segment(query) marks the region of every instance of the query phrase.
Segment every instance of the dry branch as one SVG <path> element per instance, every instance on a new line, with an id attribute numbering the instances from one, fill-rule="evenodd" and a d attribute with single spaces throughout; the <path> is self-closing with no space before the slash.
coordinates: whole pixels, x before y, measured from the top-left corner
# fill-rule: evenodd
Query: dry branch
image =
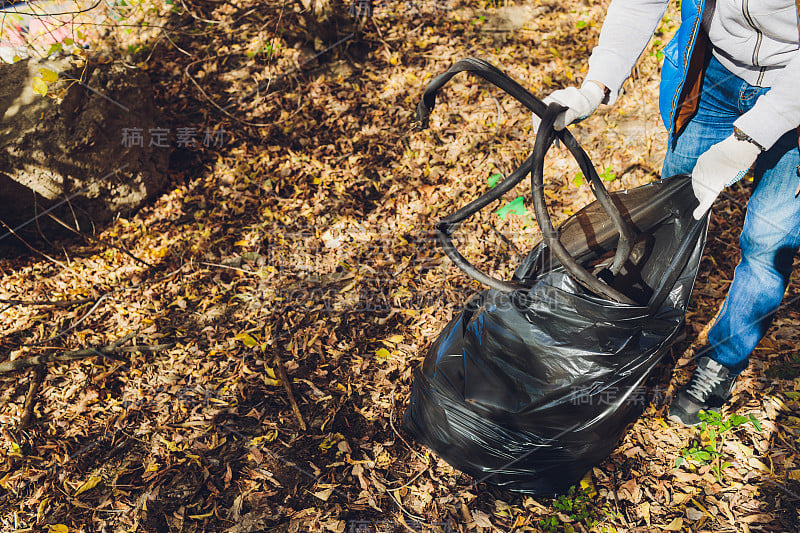
<path id="1" fill-rule="evenodd" d="M 274 362 L 278 372 L 278 376 L 283 385 L 288 397 L 290 404 L 299 424 L 301 429 L 305 431 L 307 427 L 294 396 L 285 368 L 281 359 L 277 353 L 274 354 Z"/>
<path id="2" fill-rule="evenodd" d="M 40 366 L 33 369 L 31 381 L 29 385 L 29 389 L 26 396 L 22 415 L 18 425 L 18 429 L 25 429 L 29 424 L 33 416 L 33 412 L 40 387 L 43 382 L 46 375 L 46 369 Z"/>
<path id="3" fill-rule="evenodd" d="M 283 318 L 279 317 L 273 327 L 273 339 L 272 343 L 273 357 L 274 364 L 278 373 L 278 377 L 283 385 L 285 390 L 293 412 L 297 420 L 300 427 L 303 431 L 307 430 L 307 426 L 294 396 L 292 388 L 283 363 L 279 353 L 279 348 L 278 337 L 283 328 L 284 322 Z"/>
<path id="4" fill-rule="evenodd" d="M 119 359 L 118 354 L 141 351 L 151 352 L 169 348 L 173 344 L 143 345 L 129 346 L 121 347 L 116 344 L 124 342 L 127 338 L 115 343 L 97 348 L 91 348 L 59 353 L 43 354 L 30 357 L 7 361 L 0 363 L 0 374 L 14 372 L 34 366 L 41 365 L 53 362 L 66 362 L 95 356 L 99 356 L 114 359 Z"/>
<path id="5" fill-rule="evenodd" d="M 67 307 L 95 302 L 96 298 L 94 299 L 59 300 L 44 300 L 40 301 L 32 300 L 6 299 L 0 299 L 0 304 L 31 306 L 44 306 Z"/>

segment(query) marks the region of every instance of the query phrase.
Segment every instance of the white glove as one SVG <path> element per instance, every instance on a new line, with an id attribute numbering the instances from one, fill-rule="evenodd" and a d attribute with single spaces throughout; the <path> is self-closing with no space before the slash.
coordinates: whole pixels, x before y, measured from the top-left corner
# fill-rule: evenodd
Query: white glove
<path id="1" fill-rule="evenodd" d="M 586 118 L 595 111 L 605 98 L 605 87 L 594 81 L 585 81 L 580 89 L 571 87 L 555 91 L 543 100 L 546 105 L 555 102 L 568 108 L 555 119 L 554 130 L 562 130 L 572 123 Z M 538 130 L 541 120 L 537 115 L 533 113 L 532 118 L 534 131 Z"/>
<path id="2" fill-rule="evenodd" d="M 724 188 L 738 181 L 745 175 L 755 162 L 762 148 L 751 142 L 737 139 L 732 135 L 724 140 L 712 146 L 698 158 L 692 174 L 692 185 L 694 193 L 700 204 L 693 213 L 694 218 L 698 220 L 708 211 L 717 197 Z"/>

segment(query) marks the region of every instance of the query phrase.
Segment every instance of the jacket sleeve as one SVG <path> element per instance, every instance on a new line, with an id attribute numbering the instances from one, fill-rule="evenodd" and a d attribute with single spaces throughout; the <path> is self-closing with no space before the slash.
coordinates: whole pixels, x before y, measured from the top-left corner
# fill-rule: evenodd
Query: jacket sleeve
<path id="1" fill-rule="evenodd" d="M 758 98 L 755 105 L 735 121 L 734 125 L 766 149 L 772 147 L 779 138 L 789 131 L 800 126 L 800 98 L 798 98 L 798 87 L 800 87 L 800 49 L 784 69 L 781 75 L 768 91 Z"/>
<path id="2" fill-rule="evenodd" d="M 610 103 L 614 102 L 618 96 L 623 83 L 629 76 L 639 57 L 652 36 L 668 5 L 668 0 L 612 0 L 602 27 L 598 45 L 594 48 L 589 61 L 589 68 L 586 79 L 598 81 L 610 89 Z"/>

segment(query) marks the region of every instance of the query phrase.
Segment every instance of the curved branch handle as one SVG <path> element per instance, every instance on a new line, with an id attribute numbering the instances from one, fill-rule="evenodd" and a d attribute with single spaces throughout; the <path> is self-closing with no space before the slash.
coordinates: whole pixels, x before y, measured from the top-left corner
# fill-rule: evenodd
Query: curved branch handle
<path id="1" fill-rule="evenodd" d="M 619 234 L 616 253 L 610 271 L 615 275 L 630 255 L 635 233 L 614 204 L 587 155 L 568 130 L 554 132 L 551 120 L 545 128 L 544 120 L 538 131 L 534 151 L 513 173 L 494 188 L 436 224 L 438 238 L 445 252 L 455 264 L 471 277 L 493 288 L 503 291 L 511 291 L 523 288 L 520 284 L 505 281 L 492 277 L 477 269 L 459 253 L 453 244 L 451 237 L 456 228 L 467 218 L 501 197 L 519 183 L 529 172 L 533 173 L 536 168 L 541 169 L 540 182 L 543 175 L 544 155 L 556 137 L 561 140 L 576 160 L 584 175 L 588 177 L 591 190 L 612 221 Z M 427 87 L 417 109 L 418 129 L 427 128 L 429 116 L 434 107 L 437 92 L 458 72 L 471 72 L 505 91 L 543 119 L 548 111 L 547 106 L 503 72 L 487 62 L 476 58 L 468 58 L 458 62 L 444 73 L 434 78 Z M 575 262 L 560 242 L 544 207 L 543 190 L 541 204 L 536 212 L 537 220 L 547 243 L 570 275 L 589 289 L 609 299 L 624 303 L 634 304 L 634 302 L 589 273 Z M 534 206 L 539 201 L 534 193 Z"/>

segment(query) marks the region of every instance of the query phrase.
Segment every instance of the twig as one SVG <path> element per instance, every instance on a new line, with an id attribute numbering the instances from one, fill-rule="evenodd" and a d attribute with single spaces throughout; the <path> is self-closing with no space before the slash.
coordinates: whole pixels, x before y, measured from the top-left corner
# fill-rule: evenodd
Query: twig
<path id="1" fill-rule="evenodd" d="M 303 418 L 296 401 L 282 361 L 276 352 L 274 355 L 274 362 L 278 372 L 279 377 L 283 385 L 294 413 L 302 430 L 307 430 L 307 426 Z"/>
<path id="2" fill-rule="evenodd" d="M 0 299 L 0 304 L 20 305 L 29 306 L 45 306 L 66 307 L 70 307 L 76 305 L 81 305 L 94 302 L 95 299 L 62 300 L 51 300 L 53 301 L 43 300 L 39 301 L 33 300 L 5 299 Z"/>
<path id="3" fill-rule="evenodd" d="M 66 362 L 94 356 L 99 356 L 119 360 L 114 355 L 121 353 L 140 352 L 152 352 L 162 350 L 171 347 L 171 343 L 166 344 L 148 345 L 124 346 L 126 347 L 117 346 L 132 336 L 130 334 L 127 338 L 99 348 L 91 348 L 59 353 L 43 354 L 0 363 L 0 374 L 13 372 L 34 366 L 42 365 L 53 362 Z"/>
<path id="4" fill-rule="evenodd" d="M 98 237 L 92 237 L 83 232 L 76 229 L 67 224 L 58 217 L 49 212 L 48 216 L 54 221 L 66 229 L 90 242 L 96 242 L 113 248 L 121 252 L 149 268 L 155 268 L 153 265 L 139 258 L 123 247 L 115 245 L 105 240 Z"/>
<path id="5" fill-rule="evenodd" d="M 390 414 L 389 418 L 390 426 L 393 431 L 397 436 L 409 449 L 413 453 L 420 459 L 424 460 L 426 463 L 426 468 L 427 470 L 428 462 L 427 457 L 422 455 L 413 448 L 402 436 L 397 430 L 393 422 L 393 417 L 395 402 L 395 387 L 391 392 L 391 407 Z"/>
<path id="6" fill-rule="evenodd" d="M 272 347 L 274 363 L 278 373 L 278 376 L 284 387 L 294 414 L 297 419 L 300 426 L 303 431 L 307 430 L 307 426 L 303 418 L 298 405 L 295 399 L 285 368 L 278 352 L 279 348 L 278 337 L 283 328 L 283 318 L 279 317 L 273 327 L 273 332 Z"/>
<path id="7" fill-rule="evenodd" d="M 43 382 L 46 375 L 46 368 L 43 366 L 38 366 L 32 370 L 32 377 L 24 404 L 23 412 L 17 427 L 18 430 L 25 429 L 29 424 L 33 416 L 33 411 L 37 400 L 39 388 Z"/>
<path id="8" fill-rule="evenodd" d="M 90 316 L 109 295 L 111 293 L 106 293 L 96 300 L 94 304 L 82 317 L 65 329 L 62 330 L 54 336 L 31 343 L 25 343 L 21 346 L 36 346 L 54 341 L 55 340 L 62 337 L 74 329 Z"/>

